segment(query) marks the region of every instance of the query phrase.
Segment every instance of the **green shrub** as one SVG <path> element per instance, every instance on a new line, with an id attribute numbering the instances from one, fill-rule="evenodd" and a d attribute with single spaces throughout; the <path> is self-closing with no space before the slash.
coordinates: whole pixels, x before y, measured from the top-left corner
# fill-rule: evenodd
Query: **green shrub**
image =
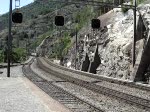
<path id="1" fill-rule="evenodd" d="M 41 43 L 44 39 L 52 34 L 52 31 L 49 31 L 39 36 L 38 39 L 31 44 L 31 49 L 34 49 L 41 44 Z"/>
<path id="2" fill-rule="evenodd" d="M 50 12 L 51 12 L 51 10 L 46 8 L 43 8 L 43 10 L 41 10 L 40 15 L 44 15 Z"/>
<path id="3" fill-rule="evenodd" d="M 71 36 L 70 38 L 69 33 L 65 33 L 64 36 L 65 37 L 60 38 L 60 39 L 55 41 L 53 45 L 52 51 L 54 52 L 49 54 L 49 58 L 55 58 L 56 57 L 60 59 L 62 57 L 67 54 L 69 49 L 71 46 Z"/>
<path id="4" fill-rule="evenodd" d="M 144 2 L 146 0 L 137 0 L 138 5 L 139 4 Z"/>
<path id="5" fill-rule="evenodd" d="M 89 20 L 90 20 L 92 15 L 94 14 L 91 14 L 95 12 L 91 12 L 91 8 L 92 7 L 88 6 L 86 7 L 77 13 L 75 14 L 74 15 L 75 22 L 79 24 L 76 25 L 77 31 L 78 31 L 84 26 L 86 25 Z"/>
<path id="6" fill-rule="evenodd" d="M 122 8 L 121 8 L 123 13 L 126 13 L 129 9 L 124 7 Z"/>
<path id="7" fill-rule="evenodd" d="M 137 0 L 137 4 L 140 4 L 144 2 L 146 0 Z M 134 4 L 134 0 L 130 0 L 131 4 Z"/>
<path id="8" fill-rule="evenodd" d="M 27 60 L 26 59 L 27 53 L 25 49 L 23 48 L 14 48 L 12 52 L 12 56 L 11 54 L 12 58 L 12 62 L 19 62 Z"/>
<path id="9" fill-rule="evenodd" d="M 4 54 L 2 50 L 0 50 L 0 63 L 4 61 Z"/>

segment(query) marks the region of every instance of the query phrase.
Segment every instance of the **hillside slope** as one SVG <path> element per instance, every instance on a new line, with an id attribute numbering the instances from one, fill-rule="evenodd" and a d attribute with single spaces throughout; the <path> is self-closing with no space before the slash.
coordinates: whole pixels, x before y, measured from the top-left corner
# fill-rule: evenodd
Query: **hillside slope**
<path id="1" fill-rule="evenodd" d="M 75 28 L 76 26 L 78 31 L 79 30 L 88 22 L 90 17 L 94 15 L 92 8 L 89 6 L 85 6 L 82 4 L 78 6 L 74 4 L 63 3 L 59 2 L 51 2 L 51 0 L 36 0 L 36 1 L 28 5 L 21 8 L 20 7 L 20 12 L 22 12 L 24 17 L 23 22 L 22 24 L 13 24 L 12 31 L 13 43 L 13 47 L 14 49 L 21 48 L 25 49 L 28 55 L 32 52 L 35 52 L 36 47 L 42 42 L 42 40 L 48 36 L 50 36 L 55 35 L 58 40 L 61 39 L 58 37 L 63 37 L 66 36 L 70 38 L 75 35 Z M 0 46 L 0 50 L 5 51 L 6 49 L 6 44 L 8 31 L 7 27 L 8 17 L 8 13 L 1 16 L 0 17 L 0 25 L 1 23 L 0 30 L 0 42 L 1 40 Z M 65 26 L 63 27 L 56 27 L 54 24 L 54 19 L 56 15 L 63 15 L 65 18 Z M 62 53 L 58 52 L 60 53 L 56 53 L 54 54 L 59 56 L 57 57 L 61 57 Z M 78 21 L 78 26 L 76 22 Z M 58 49 L 63 49 L 61 48 L 57 47 L 59 48 Z M 69 46 L 64 45 L 67 47 Z"/>
<path id="2" fill-rule="evenodd" d="M 120 8 L 115 8 L 107 13 L 100 16 L 99 18 L 101 21 L 102 29 L 98 31 L 94 32 L 91 30 L 90 26 L 83 29 L 80 34 L 78 38 L 79 38 L 78 43 L 78 50 L 77 69 L 81 70 L 81 68 L 85 65 L 82 65 L 85 60 L 86 54 L 88 54 L 89 60 L 92 62 L 96 46 L 98 45 L 98 52 L 100 57 L 101 63 L 97 69 L 97 74 L 110 77 L 126 80 L 130 80 L 131 78 L 132 62 L 132 51 L 133 31 L 133 11 L 129 10 L 125 13 L 122 12 Z M 69 57 L 64 65 L 73 68 L 75 68 L 75 55 L 74 57 L 75 51 L 75 44 L 74 44 L 67 57 Z M 136 45 L 136 57 L 141 45 L 145 38 L 141 38 L 143 39 L 138 40 Z M 138 19 L 138 14 L 137 12 L 137 21 Z M 139 5 L 142 7 L 143 4 Z M 148 9 L 148 4 L 147 7 Z"/>

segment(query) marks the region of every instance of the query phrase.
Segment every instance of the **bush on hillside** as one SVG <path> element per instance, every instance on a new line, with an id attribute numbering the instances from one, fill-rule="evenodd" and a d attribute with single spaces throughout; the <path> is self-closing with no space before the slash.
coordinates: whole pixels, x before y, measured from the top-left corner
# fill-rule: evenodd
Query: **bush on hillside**
<path id="1" fill-rule="evenodd" d="M 4 54 L 2 50 L 0 50 L 0 63 L 4 61 Z"/>
<path id="2" fill-rule="evenodd" d="M 25 49 L 23 48 L 14 48 L 12 52 L 12 56 L 11 54 L 12 58 L 12 62 L 16 63 L 19 62 L 27 60 L 26 59 L 27 53 Z"/>
<path id="3" fill-rule="evenodd" d="M 125 13 L 130 9 L 123 7 L 122 9 L 123 14 L 124 13 Z"/>

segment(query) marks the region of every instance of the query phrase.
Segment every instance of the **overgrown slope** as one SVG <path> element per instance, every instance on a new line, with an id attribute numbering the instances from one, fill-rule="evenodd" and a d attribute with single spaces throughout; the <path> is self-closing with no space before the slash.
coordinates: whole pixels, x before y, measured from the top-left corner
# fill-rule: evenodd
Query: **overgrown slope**
<path id="1" fill-rule="evenodd" d="M 28 5 L 21 8 L 19 11 L 23 13 L 24 19 L 22 24 L 13 24 L 12 30 L 13 44 L 13 48 L 20 48 L 18 47 L 25 49 L 27 53 L 25 54 L 28 54 L 32 52 L 35 52 L 35 49 L 43 39 L 49 36 L 59 35 L 60 30 L 61 32 L 61 37 L 66 33 L 67 33 L 69 38 L 73 37 L 75 34 L 75 28 L 76 26 L 78 31 L 79 30 L 85 25 L 86 25 L 90 18 L 94 16 L 91 11 L 93 11 L 91 7 L 92 6 L 85 6 L 82 4 L 77 7 L 75 4 L 70 4 L 58 2 L 51 2 L 51 0 L 36 0 L 36 1 Z M 0 17 L 0 41 L 1 41 L 0 45 L 0 49 L 4 51 L 6 50 L 6 44 L 8 31 L 7 27 L 8 17 L 8 13 L 1 16 Z M 56 27 L 54 24 L 54 18 L 57 14 L 59 15 L 63 15 L 65 18 L 65 26 L 63 27 Z M 64 51 L 65 53 L 67 48 L 68 49 L 69 44 L 64 46 Z M 58 53 L 57 54 L 59 58 L 62 54 Z"/>

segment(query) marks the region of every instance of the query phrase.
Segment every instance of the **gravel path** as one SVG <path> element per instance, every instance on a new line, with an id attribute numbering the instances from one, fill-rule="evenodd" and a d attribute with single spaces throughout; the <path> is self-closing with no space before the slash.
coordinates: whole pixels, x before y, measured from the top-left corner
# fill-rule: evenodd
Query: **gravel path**
<path id="1" fill-rule="evenodd" d="M 1 74 L 0 75 L 0 112 L 49 112 L 49 110 L 43 103 L 42 105 L 41 99 L 37 96 L 33 92 L 29 86 L 24 80 L 24 76 L 22 72 L 22 66 L 15 66 L 10 68 L 10 78 L 7 78 L 7 68 L 1 68 L 0 71 L 3 73 Z"/>
<path id="2" fill-rule="evenodd" d="M 23 77 L 24 75 L 22 72 L 22 65 L 18 66 L 10 67 L 10 77 Z M 0 68 L 0 73 L 1 71 L 0 76 L 1 77 L 7 77 L 7 68 Z M 32 57 L 29 57 L 29 59 L 23 63 L 27 63 L 34 57 L 30 56 Z"/>
<path id="3" fill-rule="evenodd" d="M 7 68 L 2 68 L 1 67 L 0 72 L 2 72 L 0 75 L 0 112 L 70 112 L 70 110 L 69 110 L 61 104 L 59 103 L 55 100 L 50 97 L 44 92 L 27 79 L 25 78 L 23 73 L 22 72 L 22 66 L 14 66 L 16 67 L 11 67 L 10 74 L 11 72 L 10 78 L 7 78 Z"/>
<path id="4" fill-rule="evenodd" d="M 10 77 L 12 78 L 2 77 L 4 78 L 0 78 L 0 112 L 49 112 L 48 108 L 44 105 L 42 103 L 39 97 L 37 97 L 25 83 L 21 77 L 15 78 Z"/>
<path id="5" fill-rule="evenodd" d="M 10 70 L 10 77 L 23 77 L 24 76 L 22 72 L 22 66 L 14 66 L 16 67 L 11 67 Z M 0 71 L 4 73 L 0 74 L 0 77 L 7 77 L 7 68 L 1 68 Z"/>
<path id="6" fill-rule="evenodd" d="M 106 112 L 126 112 L 124 111 L 129 112 L 146 112 L 146 111 L 130 105 L 112 98 L 99 94 L 93 92 L 82 87 L 72 84 L 68 82 L 54 82 L 52 83 L 66 90 L 80 98 L 85 100 L 102 109 L 106 110 Z M 61 80 L 59 79 L 54 77 L 40 69 L 38 70 L 36 65 L 35 65 L 36 63 L 35 61 L 35 63 L 31 65 L 31 68 L 38 73 L 39 71 L 40 75 L 44 75 L 46 74 L 45 78 L 48 79 L 50 78 L 54 81 Z M 50 77 L 48 78 L 46 77 Z"/>

